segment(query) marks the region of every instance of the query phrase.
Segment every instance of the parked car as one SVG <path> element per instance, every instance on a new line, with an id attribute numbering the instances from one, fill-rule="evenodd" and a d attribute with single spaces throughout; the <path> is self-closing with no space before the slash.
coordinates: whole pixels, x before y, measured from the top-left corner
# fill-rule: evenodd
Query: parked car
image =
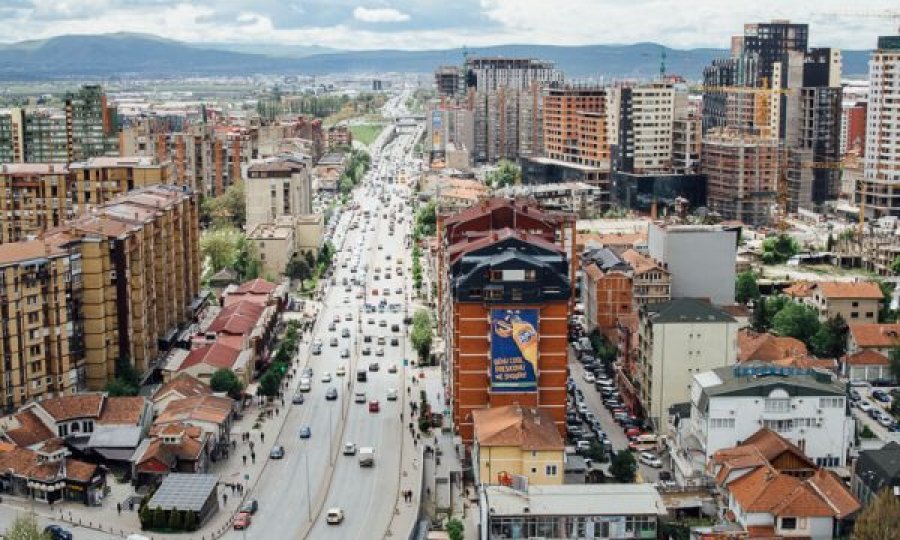
<path id="1" fill-rule="evenodd" d="M 867 401 L 865 400 L 859 400 L 861 401 L 857 402 L 857 407 L 863 412 L 867 413 L 873 409 L 873 405 Z"/>
<path id="2" fill-rule="evenodd" d="M 884 391 L 880 389 L 875 389 L 877 390 L 873 390 L 871 394 L 873 398 L 883 403 L 891 403 L 891 397 Z"/>
<path id="3" fill-rule="evenodd" d="M 244 512 L 239 512 L 235 517 L 233 523 L 233 530 L 243 530 L 249 527 L 252 521 L 251 514 Z"/>
<path id="4" fill-rule="evenodd" d="M 48 525 L 44 530 L 44 535 L 48 537 L 52 540 L 72 540 L 73 536 L 71 532 L 65 529 L 58 525 L 52 524 L 54 525 Z"/>
<path id="5" fill-rule="evenodd" d="M 661 468 L 662 464 L 661 460 L 655 455 L 651 453 L 647 452 L 641 452 L 639 455 L 639 462 L 651 467 L 656 468 Z"/>
<path id="6" fill-rule="evenodd" d="M 249 499 L 241 506 L 239 512 L 247 513 L 253 515 L 258 511 L 258 501 L 255 499 Z"/>
<path id="7" fill-rule="evenodd" d="M 343 455 L 348 456 L 356 455 L 357 450 L 357 445 L 351 442 L 346 442 L 343 447 Z"/>

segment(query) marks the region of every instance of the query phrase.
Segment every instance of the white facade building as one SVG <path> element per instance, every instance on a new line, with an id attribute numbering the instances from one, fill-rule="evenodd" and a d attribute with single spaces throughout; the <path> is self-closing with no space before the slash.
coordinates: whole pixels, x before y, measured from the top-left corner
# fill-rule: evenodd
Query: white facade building
<path id="1" fill-rule="evenodd" d="M 796 445 L 816 464 L 823 467 L 846 467 L 849 449 L 854 435 L 854 421 L 849 411 L 843 385 L 835 381 L 830 373 L 758 363 L 745 363 L 733 366 L 694 374 L 690 398 L 691 416 L 682 427 L 680 438 L 683 447 L 694 442 L 707 461 L 719 450 L 735 447 L 762 428 L 770 429 Z"/>
<path id="2" fill-rule="evenodd" d="M 639 313 L 638 372 L 635 386 L 646 416 L 658 427 L 662 426 L 672 405 L 688 401 L 694 374 L 735 364 L 737 355 L 737 331 L 740 324 L 731 315 L 703 300 L 691 298 L 681 298 L 664 303 L 641 306 Z"/>
<path id="3" fill-rule="evenodd" d="M 734 287 L 736 275 L 737 245 L 737 230 L 714 225 L 669 225 L 653 223 L 649 226 L 648 239 L 648 249 L 650 257 L 665 264 L 672 276 L 671 291 L 672 298 L 705 298 L 717 305 L 734 305 Z"/>
<path id="4" fill-rule="evenodd" d="M 869 75 L 870 83 L 867 113 L 864 167 L 864 180 L 861 184 L 866 201 L 867 210 L 871 210 L 875 217 L 887 215 L 900 215 L 900 137 L 900 36 L 881 36 L 878 40 L 877 48 L 872 54 L 869 66 Z"/>

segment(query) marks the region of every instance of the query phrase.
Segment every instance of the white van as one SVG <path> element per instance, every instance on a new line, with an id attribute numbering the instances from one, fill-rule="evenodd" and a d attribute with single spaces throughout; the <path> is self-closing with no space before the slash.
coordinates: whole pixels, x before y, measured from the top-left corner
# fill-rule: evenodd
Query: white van
<path id="1" fill-rule="evenodd" d="M 302 392 L 311 392 L 311 379 L 307 378 L 301 378 L 298 386 L 298 390 Z"/>

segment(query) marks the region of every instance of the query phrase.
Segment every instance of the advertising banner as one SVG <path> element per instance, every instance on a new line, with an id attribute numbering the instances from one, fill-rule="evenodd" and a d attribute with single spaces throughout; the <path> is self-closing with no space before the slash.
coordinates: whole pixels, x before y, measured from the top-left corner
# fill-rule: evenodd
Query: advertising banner
<path id="1" fill-rule="evenodd" d="M 528 392 L 537 390 L 538 334 L 539 309 L 493 309 L 491 315 L 491 390 L 497 392 Z"/>

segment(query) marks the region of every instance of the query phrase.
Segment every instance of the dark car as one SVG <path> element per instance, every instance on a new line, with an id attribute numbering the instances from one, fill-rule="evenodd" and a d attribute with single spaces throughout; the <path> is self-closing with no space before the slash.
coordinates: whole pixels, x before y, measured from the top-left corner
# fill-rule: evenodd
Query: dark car
<path id="1" fill-rule="evenodd" d="M 379 371 L 380 367 L 380 366 L 378 362 L 371 362 L 368 367 L 369 371 L 375 372 Z"/>
<path id="2" fill-rule="evenodd" d="M 889 403 L 891 400 L 890 396 L 882 390 L 874 390 L 871 394 L 873 398 L 881 402 L 885 403 Z"/>
<path id="3" fill-rule="evenodd" d="M 292 401 L 293 404 L 303 404 L 304 402 L 304 398 L 303 394 L 299 393 L 298 393 L 293 396 Z"/>
<path id="4" fill-rule="evenodd" d="M 299 437 L 302 439 L 309 439 L 311 436 L 311 430 L 309 426 L 304 426 L 300 428 L 299 433 Z"/>
<path id="5" fill-rule="evenodd" d="M 72 540 L 73 536 L 71 532 L 65 529 L 58 525 L 48 525 L 44 530 L 44 535 L 47 536 L 52 540 Z"/>
<path id="6" fill-rule="evenodd" d="M 256 513 L 258 509 L 258 503 L 256 499 L 249 499 L 241 506 L 239 512 L 243 512 L 248 513 L 252 515 Z"/>
<path id="7" fill-rule="evenodd" d="M 284 447 L 280 445 L 277 445 L 272 447 L 269 454 L 270 459 L 281 459 L 284 457 L 285 453 Z"/>

